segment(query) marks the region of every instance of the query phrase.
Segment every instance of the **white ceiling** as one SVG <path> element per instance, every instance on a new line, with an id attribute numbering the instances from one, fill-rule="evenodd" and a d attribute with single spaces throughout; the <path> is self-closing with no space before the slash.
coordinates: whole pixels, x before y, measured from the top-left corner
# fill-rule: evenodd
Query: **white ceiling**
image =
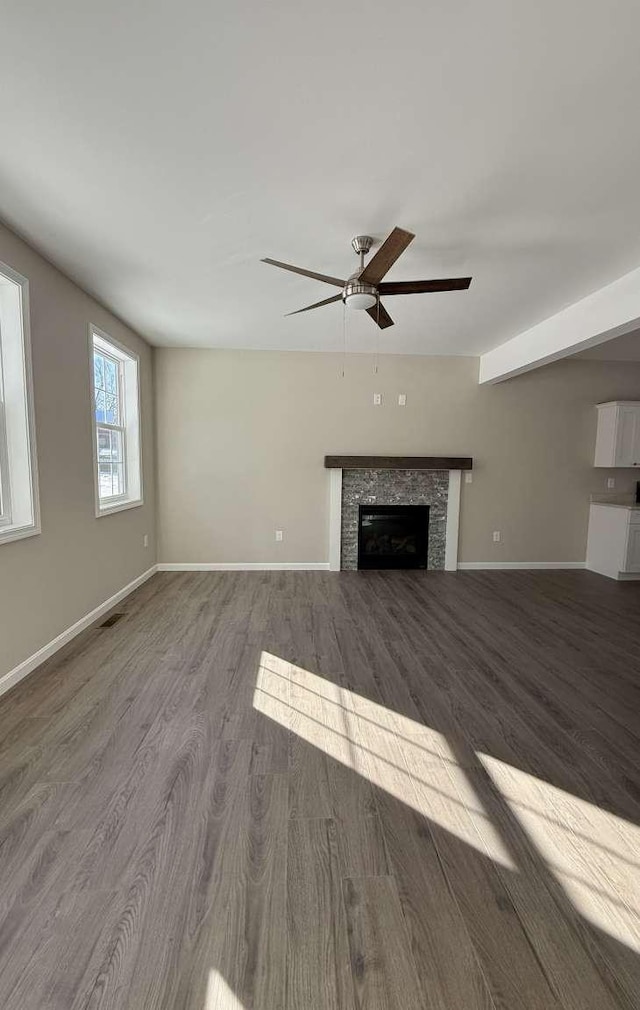
<path id="1" fill-rule="evenodd" d="M 386 304 L 398 324 L 379 335 L 382 351 L 471 354 L 484 352 L 640 264 L 639 5 L 636 0 L 544 0 L 526 4 L 505 0 L 368 0 L 210 2 L 206 0 L 32 0 L 3 6 L 0 75 L 0 216 L 156 344 L 268 348 L 341 348 L 343 310 L 339 304 L 285 320 L 283 314 L 337 292 L 333 289 L 259 263 L 265 255 L 344 277 L 356 266 L 350 238 L 365 231 L 381 238 L 397 223 L 418 236 L 389 276 L 389 280 L 473 274 L 470 292 L 389 298 Z M 374 349 L 377 330 L 367 316 L 351 313 L 347 320 L 348 349 Z"/>

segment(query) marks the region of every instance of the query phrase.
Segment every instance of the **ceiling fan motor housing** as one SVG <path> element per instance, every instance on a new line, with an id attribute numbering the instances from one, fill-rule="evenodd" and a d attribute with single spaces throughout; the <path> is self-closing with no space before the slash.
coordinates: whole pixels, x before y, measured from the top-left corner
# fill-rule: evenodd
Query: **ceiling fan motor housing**
<path id="1" fill-rule="evenodd" d="M 378 293 L 375 286 L 359 280 L 357 274 L 348 280 L 343 290 L 343 301 L 349 308 L 362 309 L 369 309 L 377 303 L 378 297 Z"/>
<path id="2" fill-rule="evenodd" d="M 352 246 L 354 250 L 360 257 L 360 269 L 350 276 L 343 290 L 343 301 L 349 308 L 363 310 L 370 309 L 378 302 L 378 293 L 375 285 L 358 280 L 364 268 L 364 257 L 370 250 L 373 244 L 373 237 L 365 235 L 359 235 L 352 238 Z"/>

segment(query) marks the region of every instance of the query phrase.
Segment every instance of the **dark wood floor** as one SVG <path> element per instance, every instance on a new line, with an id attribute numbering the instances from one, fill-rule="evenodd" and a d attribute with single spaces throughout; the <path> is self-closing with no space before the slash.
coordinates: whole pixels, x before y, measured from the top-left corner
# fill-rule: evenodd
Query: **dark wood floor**
<path id="1" fill-rule="evenodd" d="M 6 1010 L 446 1010 L 636 1010 L 640 1005 L 640 584 L 617 584 L 585 572 L 371 573 L 211 573 L 158 575 L 124 603 L 125 616 L 110 629 L 92 631 L 0 700 L 0 1006 Z"/>

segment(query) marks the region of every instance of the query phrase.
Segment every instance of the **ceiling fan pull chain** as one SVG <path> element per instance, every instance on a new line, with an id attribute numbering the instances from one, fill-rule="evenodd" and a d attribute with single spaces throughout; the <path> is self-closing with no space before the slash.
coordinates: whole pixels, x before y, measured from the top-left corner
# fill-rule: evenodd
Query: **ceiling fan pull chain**
<path id="1" fill-rule="evenodd" d="M 346 361 L 347 348 L 346 335 L 346 306 L 343 301 L 343 349 L 342 372 L 342 378 L 345 379 Z"/>

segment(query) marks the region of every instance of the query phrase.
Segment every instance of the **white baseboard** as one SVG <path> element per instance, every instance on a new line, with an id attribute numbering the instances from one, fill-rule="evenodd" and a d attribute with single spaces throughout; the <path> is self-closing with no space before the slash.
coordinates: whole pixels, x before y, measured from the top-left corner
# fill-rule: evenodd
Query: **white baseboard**
<path id="1" fill-rule="evenodd" d="M 330 567 L 328 562 L 296 562 L 232 563 L 206 563 L 158 563 L 157 571 L 290 571 L 327 571 Z"/>
<path id="2" fill-rule="evenodd" d="M 154 565 L 146 571 L 80 619 L 40 649 L 0 678 L 0 696 L 7 691 L 67 644 L 80 633 L 85 630 L 151 577 L 157 570 L 158 566 Z"/>
<path id="3" fill-rule="evenodd" d="M 229 563 L 187 562 L 181 563 L 167 562 L 156 565 L 159 572 L 178 571 L 182 572 L 195 571 L 326 571 L 331 570 L 329 562 L 263 562 L 253 563 L 247 562 Z M 585 562 L 462 562 L 457 565 L 458 570 L 518 570 L 585 569 Z"/>
<path id="4" fill-rule="evenodd" d="M 585 562 L 458 562 L 458 570 L 552 570 L 585 569 L 586 565 Z"/>

